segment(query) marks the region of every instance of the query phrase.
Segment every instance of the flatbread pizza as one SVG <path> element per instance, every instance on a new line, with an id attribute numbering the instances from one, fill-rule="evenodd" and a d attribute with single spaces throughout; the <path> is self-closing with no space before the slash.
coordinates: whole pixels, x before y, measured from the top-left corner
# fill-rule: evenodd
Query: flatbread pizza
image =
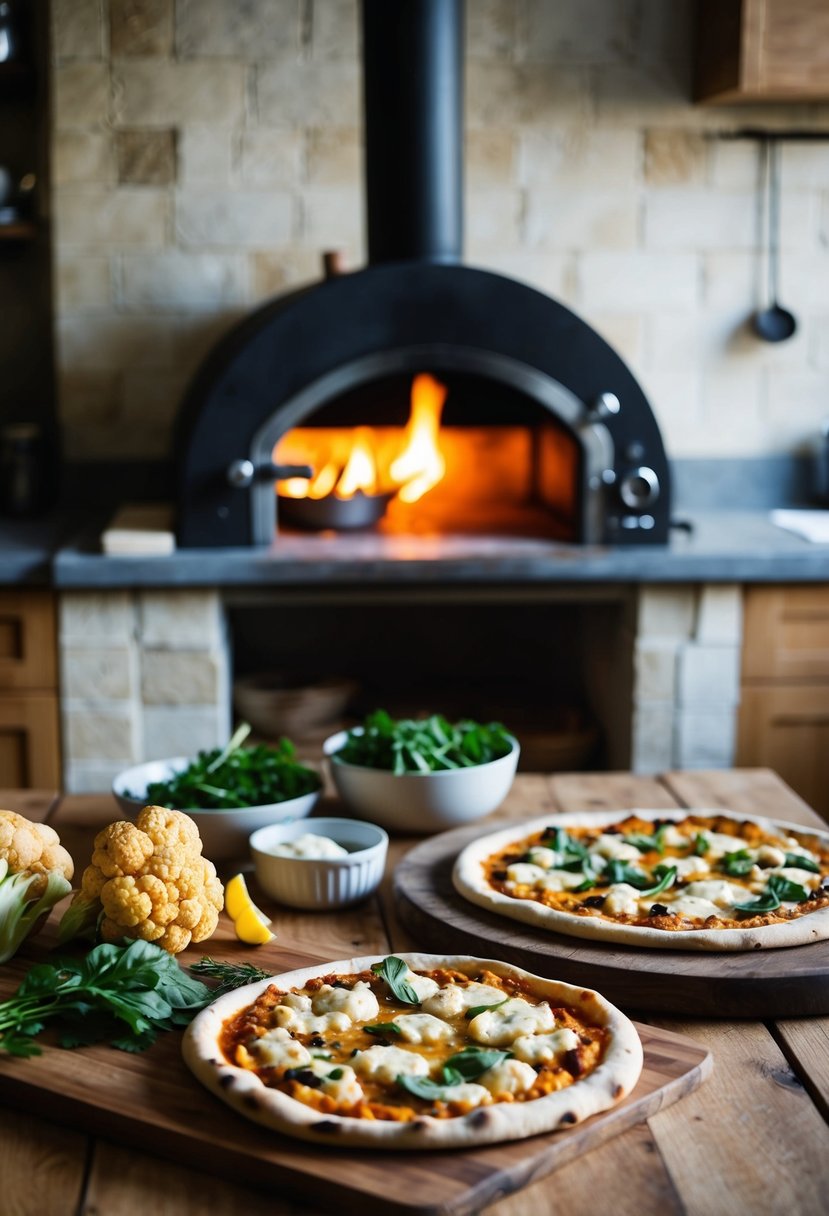
<path id="1" fill-rule="evenodd" d="M 541 978 L 494 960 L 426 954 L 404 954 L 385 958 L 367 957 L 301 969 L 227 993 L 198 1015 L 186 1031 L 183 1047 L 185 1062 L 204 1085 L 242 1115 L 279 1132 L 319 1144 L 395 1150 L 473 1147 L 567 1128 L 617 1104 L 633 1089 L 641 1073 L 643 1054 L 639 1037 L 631 1021 L 596 992 Z"/>
<path id="2" fill-rule="evenodd" d="M 454 888 L 467 900 L 501 915 L 568 936 L 597 939 L 623 945 L 690 950 L 728 951 L 801 945 L 829 937 L 829 833 L 764 818 L 738 816 L 719 810 L 698 809 L 677 811 L 643 810 L 560 814 L 508 827 L 475 840 L 458 854 L 453 873 Z"/>

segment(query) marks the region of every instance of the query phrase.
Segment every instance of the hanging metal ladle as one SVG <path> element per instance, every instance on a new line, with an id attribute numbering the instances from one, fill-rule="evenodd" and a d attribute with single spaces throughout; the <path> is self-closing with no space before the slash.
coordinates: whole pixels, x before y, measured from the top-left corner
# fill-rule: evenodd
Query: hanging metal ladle
<path id="1" fill-rule="evenodd" d="M 762 145 L 763 186 L 765 191 L 768 240 L 766 274 L 766 306 L 756 312 L 753 318 L 753 329 L 757 336 L 768 342 L 780 342 L 791 338 L 797 329 L 797 321 L 793 314 L 779 304 L 780 181 L 780 168 L 779 145 L 774 139 L 766 139 Z"/>

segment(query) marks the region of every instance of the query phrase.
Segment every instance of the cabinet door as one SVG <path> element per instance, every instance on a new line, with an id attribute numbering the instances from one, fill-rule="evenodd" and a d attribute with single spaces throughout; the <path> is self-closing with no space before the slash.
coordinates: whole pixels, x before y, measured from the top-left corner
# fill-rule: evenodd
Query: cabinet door
<path id="1" fill-rule="evenodd" d="M 698 11 L 695 95 L 698 100 L 720 103 L 770 101 L 813 101 L 829 99 L 829 7 L 825 0 L 701 0 Z"/>
<path id="2" fill-rule="evenodd" d="M 743 680 L 764 679 L 826 679 L 829 675 L 829 588 L 822 586 L 750 587 L 745 593 L 744 640 L 742 674 Z"/>
<path id="3" fill-rule="evenodd" d="M 1 591 L 0 596 L 0 690 L 14 690 L 27 689 L 54 690 L 56 686 L 56 650 L 54 598 L 50 591 Z"/>
<path id="4" fill-rule="evenodd" d="M 743 686 L 739 716 L 736 764 L 742 767 L 771 767 L 805 800 L 829 822 L 829 683 L 821 684 L 756 684 Z"/>
<path id="5" fill-rule="evenodd" d="M 59 789 L 61 780 L 58 701 L 53 693 L 28 693 L 24 695 L 0 695 L 0 787 L 19 789 L 26 788 Z"/>

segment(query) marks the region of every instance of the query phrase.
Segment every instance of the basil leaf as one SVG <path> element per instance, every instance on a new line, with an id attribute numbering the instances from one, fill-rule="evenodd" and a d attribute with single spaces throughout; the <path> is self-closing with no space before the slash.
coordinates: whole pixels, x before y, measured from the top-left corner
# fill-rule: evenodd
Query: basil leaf
<path id="1" fill-rule="evenodd" d="M 767 890 L 773 892 L 780 901 L 797 902 L 802 902 L 808 899 L 809 893 L 807 889 L 801 885 L 786 878 L 780 874 L 772 874 L 769 878 L 767 884 Z"/>
<path id="2" fill-rule="evenodd" d="M 642 889 L 648 885 L 649 877 L 643 871 L 631 866 L 624 862 L 617 859 L 611 859 L 603 871 L 603 878 L 607 879 L 609 884 L 626 883 L 638 889 Z"/>
<path id="3" fill-rule="evenodd" d="M 366 1025 L 362 1028 L 365 1032 L 376 1036 L 401 1035 L 402 1033 L 399 1027 L 395 1022 L 391 1021 L 390 1022 Z"/>
<path id="4" fill-rule="evenodd" d="M 405 1004 L 419 1005 L 420 1001 L 415 990 L 404 977 L 409 969 L 406 963 L 395 956 L 389 956 L 381 962 L 373 965 L 371 970 L 385 980 L 395 997 Z"/>
<path id="5" fill-rule="evenodd" d="M 708 851 L 710 847 L 710 842 L 708 837 L 703 833 L 698 833 L 695 837 L 693 844 L 693 851 L 698 856 L 704 856 Z"/>
<path id="6" fill-rule="evenodd" d="M 401 1074 L 396 1077 L 396 1083 L 406 1091 L 426 1101 L 440 1101 L 445 1100 L 446 1086 L 435 1082 L 428 1078 Z"/>
<path id="7" fill-rule="evenodd" d="M 786 866 L 796 868 L 815 873 L 821 873 L 820 866 L 816 861 L 800 854 L 786 852 Z"/>
<path id="8" fill-rule="evenodd" d="M 440 714 L 418 720 L 407 719 L 396 720 L 383 710 L 368 714 L 360 728 L 348 732 L 344 745 L 336 755 L 339 760 L 353 765 L 403 773 L 453 770 L 484 764 L 507 755 L 513 746 L 513 738 L 500 723 L 479 724 L 468 719 L 453 724 Z"/>
<path id="9" fill-rule="evenodd" d="M 674 885 L 677 875 L 677 870 L 676 866 L 670 866 L 666 871 L 655 886 L 642 890 L 641 895 L 647 897 L 659 894 Z M 664 867 L 658 867 L 660 870 Z"/>
<path id="10" fill-rule="evenodd" d="M 442 1079 L 446 1086 L 453 1086 L 461 1084 L 465 1081 L 462 1073 L 455 1069 L 444 1066 L 442 1070 Z"/>
<path id="11" fill-rule="evenodd" d="M 780 901 L 776 894 L 772 891 L 768 891 L 758 898 L 743 904 L 738 904 L 734 906 L 734 910 L 739 913 L 747 915 L 756 915 L 775 910 L 780 907 Z"/>
<path id="12" fill-rule="evenodd" d="M 324 1079 L 327 1080 L 340 1080 L 343 1075 L 343 1067 L 338 1067 L 331 1070 Z"/>
<path id="13" fill-rule="evenodd" d="M 630 844 L 637 848 L 642 853 L 657 851 L 660 855 L 664 853 L 664 838 L 666 826 L 662 824 L 653 835 L 642 834 L 634 834 L 623 836 L 624 843 Z"/>
<path id="14" fill-rule="evenodd" d="M 722 859 L 721 866 L 725 873 L 730 876 L 739 877 L 744 876 L 750 872 L 754 865 L 754 861 L 749 850 L 745 848 L 728 854 Z"/>
<path id="15" fill-rule="evenodd" d="M 445 1062 L 443 1072 L 445 1077 L 448 1072 L 456 1073 L 465 1081 L 473 1081 L 484 1072 L 500 1063 L 511 1055 L 509 1051 L 468 1047 L 452 1056 Z"/>
<path id="16" fill-rule="evenodd" d="M 473 1007 L 466 1011 L 465 1017 L 470 1020 L 482 1013 L 488 1010 L 494 1010 L 502 1007 L 510 998 L 506 996 L 502 1001 L 488 1005 L 480 1005 Z"/>

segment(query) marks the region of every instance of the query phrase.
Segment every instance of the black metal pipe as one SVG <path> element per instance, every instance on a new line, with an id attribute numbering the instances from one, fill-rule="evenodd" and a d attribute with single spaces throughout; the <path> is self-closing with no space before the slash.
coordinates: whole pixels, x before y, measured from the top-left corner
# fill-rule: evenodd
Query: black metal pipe
<path id="1" fill-rule="evenodd" d="M 414 260 L 457 262 L 462 251 L 463 92 L 463 0 L 363 0 L 363 35 L 368 255 L 370 264 Z"/>

